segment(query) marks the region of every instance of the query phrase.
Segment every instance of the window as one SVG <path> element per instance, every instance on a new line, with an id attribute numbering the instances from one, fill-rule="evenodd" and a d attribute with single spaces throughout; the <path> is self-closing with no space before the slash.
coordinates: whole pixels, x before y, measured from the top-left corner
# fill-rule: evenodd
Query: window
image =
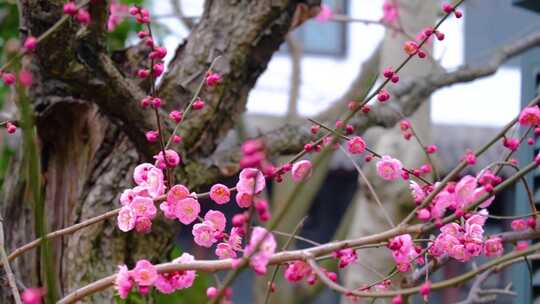
<path id="1" fill-rule="evenodd" d="M 301 43 L 303 51 L 306 54 L 330 56 L 340 57 L 345 56 L 347 47 L 347 23 L 343 22 L 326 22 L 322 23 L 315 20 L 311 19 L 294 31 L 292 35 Z M 335 14 L 348 14 L 348 9 L 347 0 L 323 0 L 322 2 L 330 7 Z M 286 50 L 286 46 L 282 49 Z"/>

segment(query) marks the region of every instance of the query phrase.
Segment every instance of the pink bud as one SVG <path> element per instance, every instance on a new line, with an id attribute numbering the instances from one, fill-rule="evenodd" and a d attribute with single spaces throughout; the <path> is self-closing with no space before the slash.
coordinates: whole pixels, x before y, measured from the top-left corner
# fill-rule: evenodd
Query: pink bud
<path id="1" fill-rule="evenodd" d="M 182 141 L 182 137 L 178 135 L 174 135 L 172 139 L 173 143 L 176 143 L 177 144 L 181 142 Z"/>
<path id="2" fill-rule="evenodd" d="M 433 154 L 437 152 L 438 150 L 437 146 L 435 145 L 431 145 L 427 147 L 426 148 L 426 152 L 429 154 Z"/>
<path id="3" fill-rule="evenodd" d="M 170 112 L 169 115 L 170 118 L 177 123 L 179 123 L 181 122 L 183 117 L 183 113 L 179 111 L 174 110 Z"/>
<path id="4" fill-rule="evenodd" d="M 458 17 L 458 19 L 462 17 L 462 12 L 457 10 L 454 12 L 454 13 L 456 17 L 457 19 Z"/>
<path id="5" fill-rule="evenodd" d="M 9 122 L 7 122 L 6 125 L 6 129 L 9 134 L 12 134 L 16 132 L 17 128 L 13 123 Z"/>
<path id="6" fill-rule="evenodd" d="M 347 105 L 348 109 L 351 111 L 353 111 L 357 109 L 359 105 L 358 102 L 354 101 L 349 101 Z"/>
<path id="7" fill-rule="evenodd" d="M 77 8 L 75 3 L 73 2 L 69 2 L 65 4 L 64 5 L 63 10 L 64 14 L 66 14 L 71 16 L 75 16 L 77 13 Z"/>
<path id="8" fill-rule="evenodd" d="M 76 20 L 80 23 L 84 25 L 88 25 L 90 23 L 91 19 L 90 15 L 88 11 L 83 9 L 79 9 L 81 10 L 78 10 L 77 14 L 75 17 Z"/>
<path id="9" fill-rule="evenodd" d="M 2 81 L 7 85 L 11 85 L 15 83 L 16 79 L 15 75 L 10 73 L 9 73 L 6 72 L 1 74 L 2 78 Z"/>
<path id="10" fill-rule="evenodd" d="M 424 221 L 428 221 L 430 219 L 431 215 L 428 209 L 424 208 L 422 208 L 417 212 L 417 216 L 419 220 Z"/>
<path id="11" fill-rule="evenodd" d="M 156 108 L 157 108 L 161 107 L 162 101 L 161 99 L 156 97 L 157 98 L 153 98 L 152 101 L 152 105 Z"/>
<path id="12" fill-rule="evenodd" d="M 203 100 L 199 99 L 198 99 L 192 104 L 192 108 L 195 110 L 200 110 L 204 108 L 205 106 L 205 102 Z"/>
<path id="13" fill-rule="evenodd" d="M 369 105 L 364 105 L 362 108 L 362 112 L 365 114 L 369 113 L 371 109 Z"/>
<path id="14" fill-rule="evenodd" d="M 19 73 L 19 80 L 22 85 L 26 87 L 30 87 L 32 85 L 33 81 L 33 76 L 31 72 L 26 69 L 22 69 Z"/>
<path id="15" fill-rule="evenodd" d="M 211 72 L 210 71 L 206 77 L 206 82 L 207 86 L 212 87 L 216 85 L 221 81 L 221 77 L 219 74 Z"/>
<path id="16" fill-rule="evenodd" d="M 146 97 L 142 99 L 140 103 L 143 108 L 145 108 L 149 106 L 152 102 L 152 99 L 154 99 L 150 96 L 146 96 Z"/>
<path id="17" fill-rule="evenodd" d="M 242 213 L 241 213 L 233 216 L 232 221 L 232 225 L 235 227 L 239 227 L 243 226 L 246 221 L 246 218 L 244 214 Z"/>
<path id="18" fill-rule="evenodd" d="M 425 297 L 428 297 L 430 293 L 431 285 L 430 281 L 427 281 L 421 285 L 420 288 L 420 294 Z"/>
<path id="19" fill-rule="evenodd" d="M 403 304 L 403 301 L 401 295 L 397 295 L 399 296 L 395 296 L 393 299 L 392 297 L 391 304 Z"/>
<path id="20" fill-rule="evenodd" d="M 159 134 L 157 131 L 147 131 L 145 135 L 148 142 L 154 143 L 155 142 L 158 140 Z"/>
<path id="21" fill-rule="evenodd" d="M 310 129 L 311 134 L 316 135 L 320 130 L 320 126 L 318 125 L 312 125 Z"/>
<path id="22" fill-rule="evenodd" d="M 452 12 L 454 9 L 452 5 L 448 3 L 443 3 L 442 6 L 442 10 L 446 13 L 448 14 Z"/>
<path id="23" fill-rule="evenodd" d="M 390 97 L 389 93 L 386 90 L 382 89 L 381 89 L 377 97 L 378 101 L 383 102 L 387 101 Z"/>
<path id="24" fill-rule="evenodd" d="M 386 68 L 383 72 L 383 76 L 386 78 L 393 78 L 391 77 L 395 74 L 394 73 L 391 67 Z"/>
<path id="25" fill-rule="evenodd" d="M 134 16 L 138 14 L 139 14 L 139 8 L 135 6 L 131 6 L 133 7 L 130 7 L 129 12 L 130 15 Z"/>
<path id="26" fill-rule="evenodd" d="M 158 77 L 163 74 L 164 69 L 164 65 L 161 63 L 156 63 L 158 64 L 154 64 L 153 69 L 153 73 L 154 77 Z"/>
<path id="27" fill-rule="evenodd" d="M 142 30 L 138 32 L 137 35 L 140 39 L 142 39 L 148 36 L 150 34 L 146 31 Z"/>
<path id="28" fill-rule="evenodd" d="M 136 76 L 140 78 L 144 78 L 148 77 L 149 73 L 150 72 L 146 69 L 139 69 L 140 70 L 137 70 L 136 74 L 138 75 Z"/>
<path id="29" fill-rule="evenodd" d="M 30 52 L 34 51 L 37 45 L 37 40 L 35 37 L 31 36 L 30 36 L 25 40 L 24 45 L 24 49 L 25 47 L 26 51 Z"/>
<path id="30" fill-rule="evenodd" d="M 209 287 L 208 289 L 207 287 L 206 293 L 208 298 L 210 299 L 214 299 L 218 294 L 218 290 L 214 287 Z"/>
<path id="31" fill-rule="evenodd" d="M 397 74 L 394 74 L 391 78 L 392 83 L 398 83 L 400 78 L 399 77 Z"/>
<path id="32" fill-rule="evenodd" d="M 426 57 L 428 55 L 422 50 L 418 50 L 418 57 L 422 59 Z"/>

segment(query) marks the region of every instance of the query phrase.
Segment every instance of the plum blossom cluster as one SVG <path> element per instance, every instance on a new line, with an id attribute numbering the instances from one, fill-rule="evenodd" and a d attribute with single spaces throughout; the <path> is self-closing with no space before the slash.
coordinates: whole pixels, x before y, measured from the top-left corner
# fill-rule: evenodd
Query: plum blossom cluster
<path id="1" fill-rule="evenodd" d="M 439 193 L 435 197 L 426 208 L 420 209 L 418 213 L 419 218 L 423 220 L 434 220 L 437 224 L 448 210 L 454 211 L 456 215 L 461 216 L 465 215 L 467 209 L 471 207 L 473 203 L 480 199 L 486 194 L 490 197 L 477 207 L 483 208 L 487 208 L 493 201 L 495 197 L 490 194 L 494 186 L 501 182 L 501 178 L 494 175 L 490 170 L 486 170 L 482 175 L 475 177 L 468 175 L 464 176 L 457 182 L 451 182 Z M 433 190 L 433 186 L 420 187 L 416 182 L 410 182 L 410 188 L 414 201 L 418 204 Z"/>
<path id="2" fill-rule="evenodd" d="M 133 179 L 137 186 L 133 188 L 124 190 L 120 197 L 120 201 L 122 205 L 117 220 L 119 229 L 125 232 L 135 229 L 137 232 L 144 233 L 151 231 L 152 221 L 156 217 L 157 211 L 154 202 L 157 198 L 165 193 L 165 185 L 163 171 L 152 164 L 144 163 L 136 167 L 133 174 Z"/>
<path id="3" fill-rule="evenodd" d="M 502 255 L 503 251 L 502 239 L 498 237 L 490 238 L 484 241 L 484 231 L 483 227 L 487 217 L 481 213 L 470 216 L 463 225 L 452 223 L 447 224 L 440 228 L 441 233 L 437 237 L 432 243 L 429 249 L 430 254 L 435 257 L 439 257 L 445 254 L 452 258 L 462 262 L 468 262 L 471 258 L 479 256 L 483 253 L 489 257 Z"/>
<path id="4" fill-rule="evenodd" d="M 121 299 L 126 299 L 131 291 L 135 288 L 140 294 L 145 295 L 149 293 L 153 287 L 161 293 L 169 294 L 178 290 L 191 287 L 196 277 L 196 271 L 192 270 L 178 271 L 160 274 L 152 263 L 146 260 L 139 260 L 131 271 L 126 265 L 119 266 L 119 270 L 116 276 L 115 283 L 115 287 Z M 174 263 L 188 263 L 195 260 L 193 256 L 184 252 L 181 256 L 171 261 Z"/>
<path id="5" fill-rule="evenodd" d="M 410 270 L 413 263 L 415 262 L 419 265 L 423 265 L 424 261 L 423 257 L 421 256 L 422 248 L 419 246 L 416 247 L 410 234 L 405 234 L 396 237 L 390 240 L 388 244 L 388 247 L 391 251 L 398 271 L 402 272 L 406 272 Z"/>

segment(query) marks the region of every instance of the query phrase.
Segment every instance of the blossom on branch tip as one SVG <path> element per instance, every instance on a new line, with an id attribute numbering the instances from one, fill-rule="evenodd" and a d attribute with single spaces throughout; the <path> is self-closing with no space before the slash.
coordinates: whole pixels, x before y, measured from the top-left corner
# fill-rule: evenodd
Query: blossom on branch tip
<path id="1" fill-rule="evenodd" d="M 177 218 L 182 224 L 186 225 L 190 224 L 196 220 L 200 212 L 200 206 L 199 202 L 195 199 L 188 197 L 178 201 L 174 207 L 174 212 Z"/>

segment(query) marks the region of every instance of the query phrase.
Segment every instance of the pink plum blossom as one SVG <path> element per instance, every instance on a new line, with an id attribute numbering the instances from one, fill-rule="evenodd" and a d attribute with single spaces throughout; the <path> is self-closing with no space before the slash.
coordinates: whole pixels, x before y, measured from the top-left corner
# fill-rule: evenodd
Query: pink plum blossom
<path id="1" fill-rule="evenodd" d="M 122 266 L 118 266 L 118 272 L 115 279 L 115 288 L 118 292 L 121 299 L 126 299 L 134 284 L 132 276 L 126 265 L 120 265 Z"/>
<path id="2" fill-rule="evenodd" d="M 41 288 L 28 288 L 24 290 L 24 292 L 20 295 L 21 299 L 24 304 L 41 304 L 42 302 L 42 298 L 44 294 L 44 290 Z"/>
<path id="3" fill-rule="evenodd" d="M 230 191 L 228 187 L 222 184 L 216 184 L 211 187 L 210 192 L 210 198 L 216 203 L 220 205 L 228 203 L 230 200 L 230 195 L 231 195 Z"/>
<path id="4" fill-rule="evenodd" d="M 186 225 L 190 224 L 197 219 L 200 212 L 200 205 L 198 201 L 192 198 L 188 197 L 177 202 L 174 213 L 180 222 Z"/>
<path id="5" fill-rule="evenodd" d="M 361 154 L 365 152 L 366 148 L 366 143 L 362 137 L 358 136 L 355 136 L 348 140 L 347 144 L 347 148 L 350 154 Z"/>
<path id="6" fill-rule="evenodd" d="M 236 186 L 238 192 L 246 193 L 251 194 L 257 194 L 261 192 L 265 188 L 266 184 L 265 178 L 261 171 L 257 169 L 251 168 L 246 168 L 241 171 L 239 175 L 239 181 Z"/>
<path id="7" fill-rule="evenodd" d="M 177 152 L 173 150 L 169 149 L 165 150 L 166 162 L 163 157 L 163 152 L 159 152 L 154 158 L 156 160 L 155 165 L 157 167 L 161 169 L 165 169 L 167 167 L 175 167 L 181 163 L 181 159 Z"/>
<path id="8" fill-rule="evenodd" d="M 217 241 L 215 237 L 215 230 L 211 223 L 206 222 L 202 222 L 204 223 L 199 223 L 194 225 L 192 231 L 194 238 L 195 243 L 203 247 L 209 248 Z"/>
<path id="9" fill-rule="evenodd" d="M 126 232 L 132 230 L 135 226 L 136 221 L 136 217 L 135 213 L 131 207 L 127 205 L 121 208 L 118 215 L 118 226 L 121 231 Z"/>
<path id="10" fill-rule="evenodd" d="M 131 271 L 133 279 L 139 286 L 152 286 L 156 280 L 158 276 L 157 270 L 154 265 L 152 265 L 149 261 L 145 260 L 139 260 L 136 264 L 135 268 Z"/>
<path id="11" fill-rule="evenodd" d="M 536 105 L 535 106 L 527 107 L 521 111 L 518 121 L 523 126 L 535 126 L 540 125 L 540 107 Z"/>
<path id="12" fill-rule="evenodd" d="M 386 180 L 394 180 L 400 177 L 401 172 L 403 167 L 400 161 L 391 157 L 387 155 L 385 155 L 377 162 L 376 166 L 377 172 L 380 177 Z"/>
<path id="13" fill-rule="evenodd" d="M 211 210 L 209 210 L 206 214 L 204 218 L 205 222 L 206 222 L 211 225 L 214 229 L 220 232 L 222 232 L 225 228 L 226 223 L 226 219 L 223 213 L 219 211 Z"/>

